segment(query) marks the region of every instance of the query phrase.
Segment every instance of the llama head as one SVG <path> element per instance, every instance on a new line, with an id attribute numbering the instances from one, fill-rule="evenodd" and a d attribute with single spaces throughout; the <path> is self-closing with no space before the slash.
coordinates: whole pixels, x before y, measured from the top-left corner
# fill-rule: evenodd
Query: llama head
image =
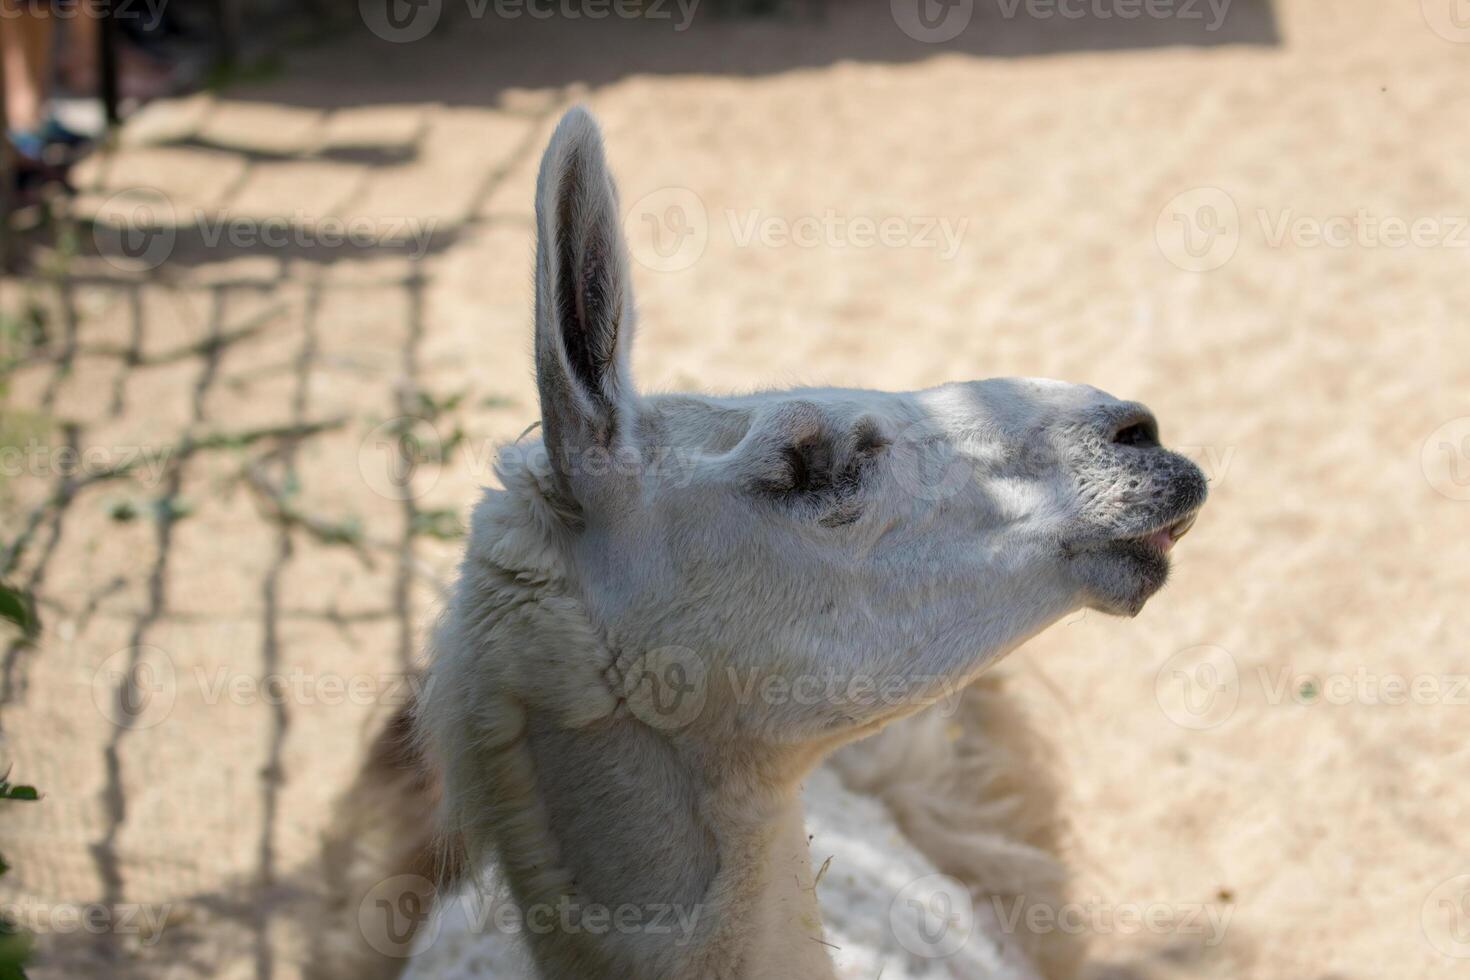
<path id="1" fill-rule="evenodd" d="M 536 371 L 543 418 L 540 485 L 559 523 L 568 582 L 614 650 L 657 655 L 710 688 L 703 716 L 780 736 L 838 736 L 870 729 L 952 691 L 1029 636 L 1079 607 L 1132 616 L 1166 581 L 1170 545 L 1188 529 L 1206 494 L 1205 479 L 1195 464 L 1160 447 L 1154 417 L 1144 408 L 1083 385 L 1033 379 L 972 380 L 917 392 L 804 389 L 731 397 L 640 394 L 628 370 L 634 307 L 617 199 L 594 121 L 576 108 L 561 121 L 542 161 L 537 188 Z"/>

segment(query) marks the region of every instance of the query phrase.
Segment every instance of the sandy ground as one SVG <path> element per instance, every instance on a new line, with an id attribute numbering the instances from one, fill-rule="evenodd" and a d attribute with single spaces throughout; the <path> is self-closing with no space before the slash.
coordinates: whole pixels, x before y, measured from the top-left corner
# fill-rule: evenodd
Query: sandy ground
<path id="1" fill-rule="evenodd" d="M 84 229 L 67 274 L 5 285 L 6 310 L 33 299 L 52 312 L 53 342 L 10 376 L 6 425 L 39 427 L 43 442 L 4 486 L 4 573 L 37 589 L 47 629 L 38 645 L 6 652 L 0 718 L 16 776 L 46 791 L 43 805 L 7 808 L 0 834 L 6 907 L 49 934 L 37 976 L 296 977 L 313 943 L 300 912 L 314 880 L 320 832 L 418 646 L 457 551 L 451 527 L 488 476 L 489 448 L 536 417 L 529 365 L 529 222 L 535 154 L 558 110 L 581 98 L 601 117 L 631 219 L 643 321 L 634 367 L 646 388 L 730 390 L 807 381 L 900 389 L 992 374 L 1059 376 L 1146 401 L 1212 479 L 1213 499 L 1179 554 L 1174 583 L 1134 622 L 1083 615 L 1049 631 L 1007 665 L 1058 742 L 1092 954 L 1086 975 L 1099 980 L 1192 977 L 1361 980 L 1464 976 L 1470 969 L 1470 694 L 1465 667 L 1470 503 L 1470 126 L 1470 37 L 1436 0 L 1237 3 L 1217 32 L 1177 18 L 1049 20 L 983 3 L 953 42 L 927 45 L 903 35 L 885 5 L 834 8 L 827 22 L 555 23 L 457 20 L 415 44 L 351 39 L 294 54 L 281 77 L 152 107 L 83 177 L 78 216 L 164 207 L 180 227 L 152 269 Z M 446 459 L 419 467 L 408 501 L 386 477 L 381 423 L 405 414 Z M 78 903 L 164 916 L 161 936 L 118 925 L 92 938 L 59 917 Z M 116 725 L 115 680 L 130 662 L 147 666 L 151 698 Z M 220 216 L 297 230 L 286 244 L 214 237 Z M 326 243 L 321 218 L 370 221 L 367 245 Z M 99 453 L 76 474 L 54 451 L 67 441 Z M 285 698 L 259 686 L 272 673 L 289 678 Z M 112 479 L 106 467 L 157 459 Z M 412 230 L 432 231 L 420 261 Z"/>

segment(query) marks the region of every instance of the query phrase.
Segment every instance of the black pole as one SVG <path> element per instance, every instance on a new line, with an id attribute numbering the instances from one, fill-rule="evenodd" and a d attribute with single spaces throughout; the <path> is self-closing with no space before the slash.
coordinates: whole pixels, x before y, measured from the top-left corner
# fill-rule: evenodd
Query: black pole
<path id="1" fill-rule="evenodd" d="M 236 43 L 232 13 L 225 0 L 209 0 L 208 4 L 214 29 L 213 46 L 214 67 L 218 69 L 233 64 L 237 54 Z"/>
<path id="2" fill-rule="evenodd" d="M 98 26 L 100 93 L 108 127 L 114 127 L 120 120 L 118 109 L 118 67 L 116 27 L 111 0 L 94 0 L 94 6 L 99 22 Z"/>
<path id="3" fill-rule="evenodd" d="M 15 154 L 8 138 L 4 134 L 9 131 L 5 103 L 4 71 L 0 71 L 0 279 L 9 268 L 10 252 L 10 222 L 13 205 L 12 197 L 18 178 Z"/>

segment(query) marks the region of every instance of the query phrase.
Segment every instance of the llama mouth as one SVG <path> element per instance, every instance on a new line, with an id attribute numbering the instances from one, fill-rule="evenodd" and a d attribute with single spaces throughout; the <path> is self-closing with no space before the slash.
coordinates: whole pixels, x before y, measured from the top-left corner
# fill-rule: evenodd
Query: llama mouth
<path id="1" fill-rule="evenodd" d="M 1129 540 L 1138 541 L 1161 554 L 1167 555 L 1178 541 L 1192 528 L 1198 516 L 1198 509 L 1162 527 Z"/>
<path id="2" fill-rule="evenodd" d="M 1181 516 L 1174 517 L 1143 532 L 1108 539 L 1095 547 L 1073 553 L 1075 570 L 1088 594 L 1088 606 L 1115 615 L 1136 616 L 1148 600 L 1166 584 L 1171 570 L 1170 553 L 1175 543 L 1192 529 L 1200 507 L 1196 504 L 1186 508 Z"/>

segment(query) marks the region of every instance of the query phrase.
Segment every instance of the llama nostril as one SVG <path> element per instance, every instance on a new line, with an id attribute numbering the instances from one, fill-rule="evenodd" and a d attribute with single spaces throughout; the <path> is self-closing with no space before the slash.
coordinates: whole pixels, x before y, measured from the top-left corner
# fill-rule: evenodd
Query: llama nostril
<path id="1" fill-rule="evenodd" d="M 1115 432 L 1112 440 L 1115 444 L 1139 448 L 1155 448 L 1160 446 L 1157 422 L 1151 415 L 1140 418 L 1133 418 Z"/>

